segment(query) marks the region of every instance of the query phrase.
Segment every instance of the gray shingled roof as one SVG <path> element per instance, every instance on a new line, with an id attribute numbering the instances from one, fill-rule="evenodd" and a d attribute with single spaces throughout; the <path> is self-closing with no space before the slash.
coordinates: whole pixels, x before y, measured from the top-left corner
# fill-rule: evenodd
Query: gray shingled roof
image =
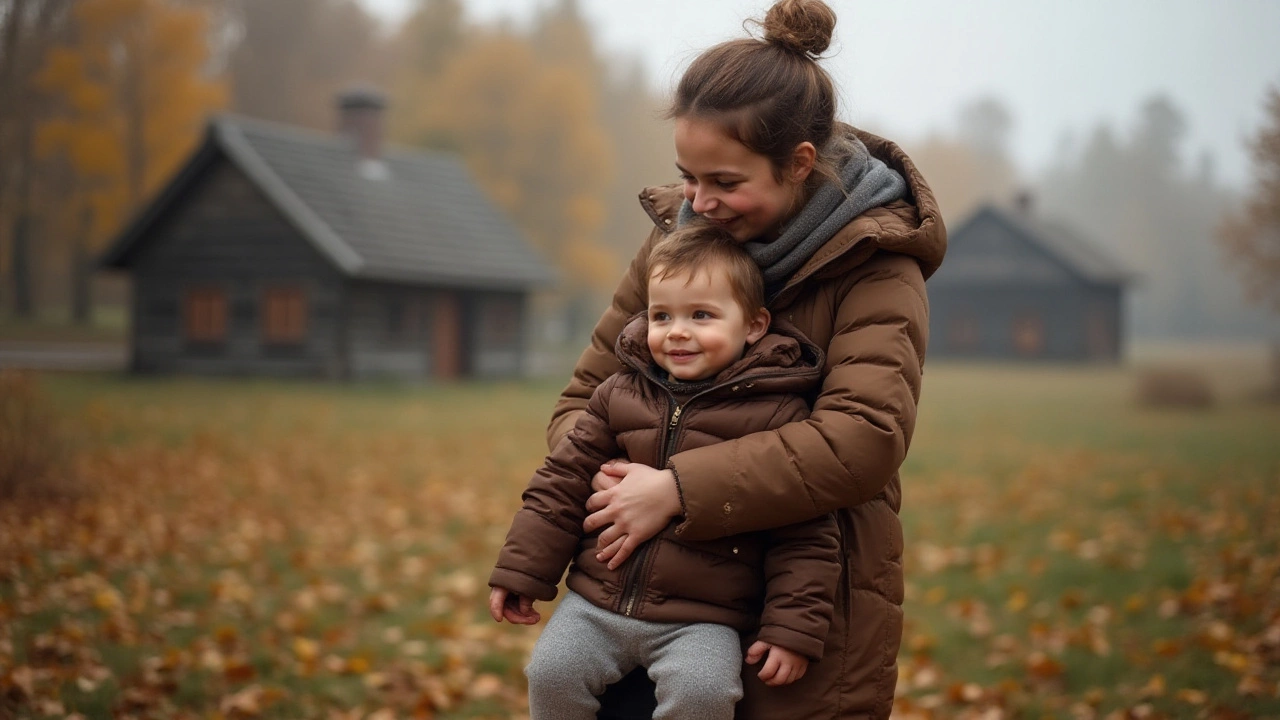
<path id="1" fill-rule="evenodd" d="M 1028 241 L 1036 245 L 1088 281 L 1099 283 L 1124 283 L 1135 278 L 1136 273 L 1094 241 L 1088 238 L 1066 222 L 1033 213 L 1029 214 L 1008 210 L 992 205 L 985 205 L 972 217 L 976 219 L 979 213 L 988 212 L 1011 227 Z M 962 232 L 963 226 L 955 234 Z"/>
<path id="2" fill-rule="evenodd" d="M 378 168 L 362 167 L 357 154 L 342 137 L 225 114 L 211 119 L 206 145 L 213 144 L 246 174 L 316 248 L 349 276 L 367 279 L 487 287 L 531 287 L 552 282 L 554 272 L 480 190 L 458 158 L 444 153 L 388 147 Z M 127 231 L 103 262 L 118 264 L 145 229 L 143 221 Z"/>

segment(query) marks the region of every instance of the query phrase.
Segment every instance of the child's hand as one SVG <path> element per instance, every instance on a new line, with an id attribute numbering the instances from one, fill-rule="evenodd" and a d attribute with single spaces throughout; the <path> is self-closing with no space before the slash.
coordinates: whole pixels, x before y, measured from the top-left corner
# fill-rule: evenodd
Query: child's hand
<path id="1" fill-rule="evenodd" d="M 750 646 L 744 659 L 747 664 L 756 664 L 767 654 L 768 658 L 757 675 L 766 685 L 775 687 L 789 684 L 798 680 L 805 674 L 809 661 L 806 657 L 781 647 L 761 641 L 757 641 Z"/>
<path id="2" fill-rule="evenodd" d="M 540 613 L 533 609 L 533 600 L 529 598 L 500 587 L 492 587 L 489 602 L 489 608 L 491 616 L 496 622 L 501 622 L 504 618 L 509 622 L 516 624 L 532 625 L 540 621 Z"/>

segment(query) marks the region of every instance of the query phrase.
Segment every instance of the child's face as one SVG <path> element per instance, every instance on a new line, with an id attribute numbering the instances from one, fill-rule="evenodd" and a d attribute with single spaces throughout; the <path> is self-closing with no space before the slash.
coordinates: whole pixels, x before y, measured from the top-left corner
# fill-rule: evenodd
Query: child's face
<path id="1" fill-rule="evenodd" d="M 727 273 L 714 267 L 701 269 L 691 278 L 688 274 L 674 275 L 662 278 L 658 272 L 651 274 L 648 287 L 648 345 L 655 362 L 673 377 L 683 381 L 701 380 L 711 377 L 742 357 L 745 347 L 764 336 L 769 324 L 769 312 L 762 308 L 751 315 L 747 314 L 734 297 Z"/>

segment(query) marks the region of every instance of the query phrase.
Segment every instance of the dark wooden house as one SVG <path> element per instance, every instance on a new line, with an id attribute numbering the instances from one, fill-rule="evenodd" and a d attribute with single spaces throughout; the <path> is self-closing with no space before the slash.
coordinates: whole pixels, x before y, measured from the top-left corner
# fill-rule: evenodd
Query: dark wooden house
<path id="1" fill-rule="evenodd" d="M 986 204 L 950 233 L 946 261 L 929 282 L 930 322 L 929 357 L 1117 362 L 1121 357 L 1123 332 L 1122 294 L 1132 274 L 1100 247 L 1068 225 L 1033 213 L 1029 198 L 1021 198 L 1013 210 Z"/>
<path id="2" fill-rule="evenodd" d="M 364 378 L 378 376 L 409 378 L 517 375 L 525 367 L 529 291 L 551 281 L 554 273 L 485 196 L 458 159 L 448 154 L 382 147 L 383 99 L 372 91 L 354 91 L 339 98 L 339 133 L 327 134 L 232 116 L 212 118 L 203 142 L 163 191 L 122 233 L 101 260 L 106 268 L 127 270 L 133 278 L 131 368 L 136 371 Z"/>

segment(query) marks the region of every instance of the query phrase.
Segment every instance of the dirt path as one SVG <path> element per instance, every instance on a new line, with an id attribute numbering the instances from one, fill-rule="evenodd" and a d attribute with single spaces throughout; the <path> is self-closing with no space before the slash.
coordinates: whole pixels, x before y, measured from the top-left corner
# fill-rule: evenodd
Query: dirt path
<path id="1" fill-rule="evenodd" d="M 127 348 L 123 345 L 96 343 L 84 343 L 0 341 L 0 368 L 15 368 L 49 370 L 90 370 L 113 371 L 126 369 L 128 361 Z"/>

